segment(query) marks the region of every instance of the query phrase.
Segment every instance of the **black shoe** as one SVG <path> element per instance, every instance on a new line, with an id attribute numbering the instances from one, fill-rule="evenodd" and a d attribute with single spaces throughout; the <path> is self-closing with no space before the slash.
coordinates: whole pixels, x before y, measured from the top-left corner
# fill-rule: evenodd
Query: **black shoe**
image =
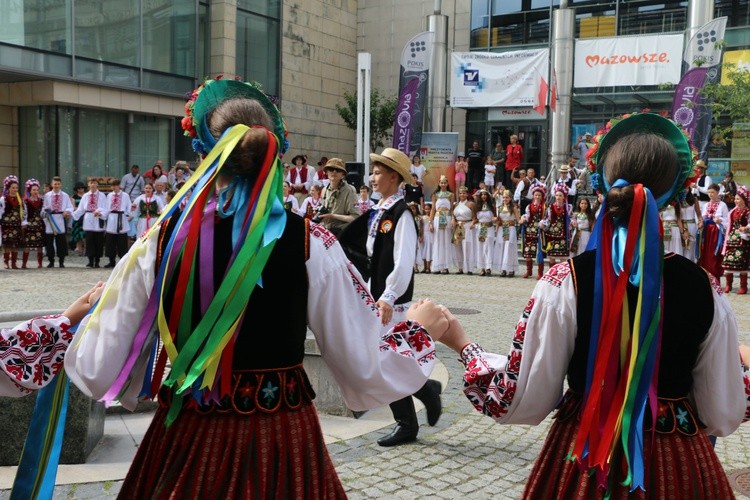
<path id="1" fill-rule="evenodd" d="M 473 272 L 469 271 L 465 274 L 469 275 L 473 275 Z"/>
<path id="2" fill-rule="evenodd" d="M 416 441 L 418 430 L 418 426 L 415 428 L 411 426 L 406 426 L 398 422 L 391 433 L 377 440 L 377 442 L 380 446 L 389 447 Z"/>
<path id="3" fill-rule="evenodd" d="M 60 259 L 59 262 L 59 267 L 61 268 L 65 268 L 63 259 Z"/>
<path id="4" fill-rule="evenodd" d="M 89 261 L 86 265 L 87 268 L 93 268 L 94 266 L 93 262 Z"/>
<path id="5" fill-rule="evenodd" d="M 431 426 L 435 426 L 439 419 L 442 412 L 442 405 L 440 396 L 442 389 L 442 384 L 438 381 L 430 379 L 426 383 L 424 387 L 414 395 L 424 404 L 426 411 L 428 424 Z"/>
<path id="6" fill-rule="evenodd" d="M 113 261 L 111 261 L 103 267 L 108 268 L 114 268 L 115 266 L 115 262 Z"/>
<path id="7" fill-rule="evenodd" d="M 92 267 L 96 268 L 100 268 L 100 265 L 99 260 L 95 260 L 94 266 Z"/>
<path id="8" fill-rule="evenodd" d="M 46 267 L 49 268 L 54 268 L 54 261 L 50 261 Z"/>

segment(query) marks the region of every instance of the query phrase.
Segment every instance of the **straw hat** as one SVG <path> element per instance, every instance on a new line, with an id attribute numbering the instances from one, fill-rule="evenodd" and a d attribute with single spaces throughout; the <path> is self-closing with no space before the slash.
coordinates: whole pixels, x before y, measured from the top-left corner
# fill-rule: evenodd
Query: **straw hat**
<path id="1" fill-rule="evenodd" d="M 346 168 L 344 162 L 339 158 L 330 158 L 326 163 L 323 168 L 325 172 L 325 170 L 340 170 L 346 173 Z"/>
<path id="2" fill-rule="evenodd" d="M 413 184 L 411 173 L 411 162 L 407 156 L 402 152 L 393 148 L 385 148 L 380 155 L 372 153 L 369 155 L 372 163 L 379 163 L 393 170 L 398 173 L 406 184 Z"/>

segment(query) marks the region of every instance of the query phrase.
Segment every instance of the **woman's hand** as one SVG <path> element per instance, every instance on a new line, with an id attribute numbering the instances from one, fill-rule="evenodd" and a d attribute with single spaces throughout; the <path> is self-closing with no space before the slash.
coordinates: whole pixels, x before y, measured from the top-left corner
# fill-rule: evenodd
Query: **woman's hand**
<path id="1" fill-rule="evenodd" d="M 411 305 L 406 315 L 408 320 L 415 321 L 421 324 L 435 340 L 439 340 L 448 327 L 448 321 L 443 312 L 444 307 L 435 303 L 429 299 L 421 299 Z"/>
<path id="2" fill-rule="evenodd" d="M 446 307 L 441 305 L 440 307 L 443 315 L 446 319 L 448 323 L 448 327 L 442 335 L 437 336 L 430 334 L 434 339 L 438 340 L 448 347 L 460 354 L 463 348 L 470 342 L 462 326 L 458 320 Z"/>
<path id="3" fill-rule="evenodd" d="M 105 282 L 99 281 L 95 286 L 75 301 L 63 312 L 63 316 L 67 317 L 70 321 L 72 326 L 79 323 L 90 309 L 101 296 Z"/>
<path id="4" fill-rule="evenodd" d="M 750 346 L 742 344 L 740 344 L 739 349 L 741 359 L 742 363 L 746 366 L 750 366 Z"/>

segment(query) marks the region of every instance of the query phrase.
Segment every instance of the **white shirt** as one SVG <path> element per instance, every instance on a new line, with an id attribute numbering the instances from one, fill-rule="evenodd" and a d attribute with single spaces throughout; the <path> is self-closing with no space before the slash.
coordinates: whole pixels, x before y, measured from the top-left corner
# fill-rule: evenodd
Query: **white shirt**
<path id="1" fill-rule="evenodd" d="M 70 198 L 67 194 L 62 191 L 57 192 L 51 191 L 44 194 L 43 210 L 46 215 L 44 216 L 45 224 L 45 230 L 46 234 L 65 233 L 65 221 L 63 213 L 67 212 L 72 215 L 74 211 L 74 207 Z M 54 219 L 54 225 L 52 222 Z"/>
<path id="2" fill-rule="evenodd" d="M 90 232 L 103 232 L 104 228 L 100 226 L 99 220 L 106 220 L 107 216 L 107 199 L 105 194 L 99 190 L 94 193 L 90 191 L 84 194 L 77 208 L 73 213 L 74 220 L 79 220 L 83 215 L 83 230 Z"/>
<path id="3" fill-rule="evenodd" d="M 412 164 L 410 168 L 410 173 L 418 175 L 417 176 L 417 178 L 418 182 L 422 182 L 424 174 L 426 170 L 426 167 L 422 164 L 420 162 L 420 165 L 416 165 Z"/>
<path id="4" fill-rule="evenodd" d="M 129 230 L 129 218 L 131 202 L 130 197 L 122 189 L 119 193 L 111 192 L 107 195 L 107 204 L 106 208 L 107 214 L 107 221 L 105 231 L 110 234 L 127 234 Z M 118 232 L 118 221 L 120 228 Z"/>
<path id="5" fill-rule="evenodd" d="M 405 293 L 411 280 L 416 259 L 416 252 L 418 235 L 410 210 L 405 210 L 396 223 L 395 227 L 393 256 L 394 268 L 386 278 L 385 289 L 382 295 L 375 300 L 382 300 L 393 307 L 395 301 Z M 368 257 L 372 257 L 377 229 L 373 230 L 373 225 L 379 224 L 380 218 L 376 215 L 372 220 L 366 244 Z M 403 197 L 394 195 L 382 201 L 374 208 L 382 213 Z"/>

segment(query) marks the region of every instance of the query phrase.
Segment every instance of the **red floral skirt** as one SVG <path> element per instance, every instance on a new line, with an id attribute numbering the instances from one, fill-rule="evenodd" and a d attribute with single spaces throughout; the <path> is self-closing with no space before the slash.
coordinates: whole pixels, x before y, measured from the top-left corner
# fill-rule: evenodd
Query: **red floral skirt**
<path id="1" fill-rule="evenodd" d="M 645 470 L 645 491 L 637 490 L 631 494 L 629 488 L 621 485 L 621 480 L 625 477 L 613 469 L 614 480 L 609 481 L 611 499 L 651 498 L 680 500 L 687 499 L 731 499 L 735 497 L 722 466 L 706 434 L 695 426 L 689 431 L 692 435 L 688 435 L 673 424 L 670 432 L 653 432 L 644 430 Z M 598 487 L 596 477 L 566 458 L 573 446 L 580 422 L 580 413 L 576 411 L 570 418 L 556 418 L 532 470 L 523 495 L 524 499 L 601 499 L 605 497 L 605 490 Z"/>
<path id="2" fill-rule="evenodd" d="M 119 498 L 195 499 L 199 498 L 244 499 L 259 498 L 298 499 L 335 499 L 347 498 L 326 448 L 315 407 L 308 403 L 295 410 L 283 408 L 273 413 L 256 412 L 250 415 L 214 412 L 203 414 L 184 408 L 171 426 L 164 427 L 168 408 L 160 406 L 140 446 L 119 494 Z"/>

